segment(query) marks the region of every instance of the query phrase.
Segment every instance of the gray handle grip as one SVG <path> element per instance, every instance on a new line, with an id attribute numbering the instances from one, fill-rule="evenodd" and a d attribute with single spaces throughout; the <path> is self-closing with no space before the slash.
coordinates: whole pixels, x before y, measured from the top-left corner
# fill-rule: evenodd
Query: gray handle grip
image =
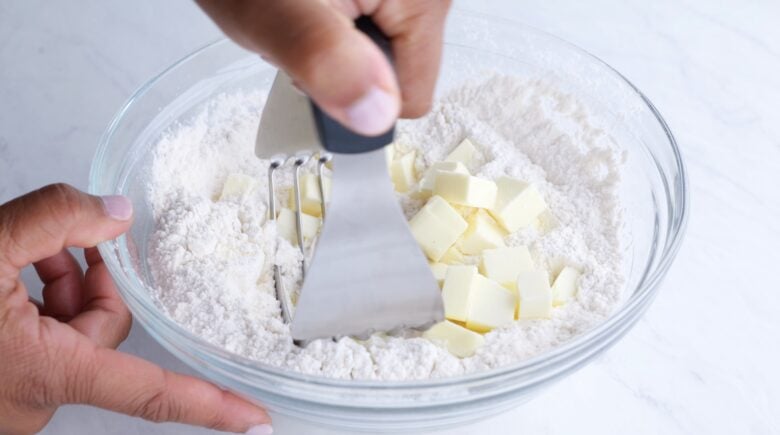
<path id="1" fill-rule="evenodd" d="M 314 101 L 310 100 L 312 106 L 315 123 L 321 144 L 326 150 L 336 153 L 351 154 L 367 152 L 382 148 L 393 141 L 395 124 L 386 132 L 378 136 L 364 136 L 354 132 L 332 118 L 319 108 Z M 362 16 L 355 21 L 356 27 L 367 35 L 384 53 L 392 64 L 392 53 L 389 39 L 384 34 L 373 22 L 369 16 Z"/>

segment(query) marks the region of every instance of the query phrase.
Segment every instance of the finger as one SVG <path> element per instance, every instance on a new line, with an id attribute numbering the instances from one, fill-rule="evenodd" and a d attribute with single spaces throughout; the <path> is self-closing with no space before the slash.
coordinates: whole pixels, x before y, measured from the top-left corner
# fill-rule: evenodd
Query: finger
<path id="1" fill-rule="evenodd" d="M 418 0 L 413 2 L 402 0 L 329 0 L 333 7 L 353 19 L 361 15 L 370 15 L 392 41 L 395 64 L 395 70 L 401 90 L 402 102 L 401 116 L 407 118 L 420 117 L 430 110 L 441 60 L 444 25 L 447 12 L 451 4 L 451 0 Z"/>
<path id="2" fill-rule="evenodd" d="M 167 371 L 142 359 L 105 348 L 97 348 L 91 354 L 78 354 L 82 361 L 74 361 L 70 366 L 75 372 L 69 374 L 73 379 L 67 399 L 68 403 L 84 403 L 157 422 L 171 421 L 202 426 L 225 431 L 244 432 L 253 426 L 270 423 L 270 417 L 263 409 L 248 402 L 205 381 Z"/>
<path id="3" fill-rule="evenodd" d="M 422 116 L 430 110 L 441 60 L 445 19 L 451 0 L 388 0 L 380 2 L 376 12 L 363 11 L 363 13 L 372 13 L 374 19 L 391 39 L 395 61 L 395 68 L 401 90 L 402 100 L 401 116 L 411 118 Z"/>
<path id="4" fill-rule="evenodd" d="M 96 248 L 86 248 L 85 257 L 89 266 L 84 277 L 83 292 L 82 296 L 83 306 L 80 313 L 68 322 L 70 326 L 82 333 L 100 346 L 115 348 L 127 338 L 132 322 L 131 314 L 119 296 L 114 283 Z"/>
<path id="5" fill-rule="evenodd" d="M 90 247 L 84 249 L 84 258 L 88 266 L 91 267 L 98 264 L 103 263 L 102 257 L 99 251 L 96 247 Z"/>
<path id="6" fill-rule="evenodd" d="M 314 99 L 323 110 L 346 126 L 362 134 L 375 135 L 383 133 L 393 124 L 400 112 L 400 93 L 391 65 L 379 48 L 357 29 L 348 17 L 323 1 L 294 1 L 198 0 L 201 6 L 227 34 L 243 46 L 269 57 L 292 77 L 298 86 Z"/>
<path id="7" fill-rule="evenodd" d="M 26 265 L 54 255 L 67 246 L 90 247 L 102 241 L 114 238 L 128 229 L 131 223 L 132 205 L 126 197 L 118 196 L 95 197 L 81 192 L 70 186 L 63 184 L 53 184 L 20 197 L 0 206 L 0 263 L 4 262 L 19 270 Z"/>
<path id="8" fill-rule="evenodd" d="M 33 264 L 44 285 L 42 292 L 44 307 L 42 314 L 64 321 L 69 320 L 81 310 L 82 304 L 81 291 L 84 277 L 80 265 L 67 249 L 63 249 L 59 253 Z"/>

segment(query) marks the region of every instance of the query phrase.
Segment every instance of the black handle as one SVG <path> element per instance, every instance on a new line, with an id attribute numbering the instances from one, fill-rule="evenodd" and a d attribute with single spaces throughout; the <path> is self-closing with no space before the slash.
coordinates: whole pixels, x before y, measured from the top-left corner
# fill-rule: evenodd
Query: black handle
<path id="1" fill-rule="evenodd" d="M 386 132 L 378 136 L 364 136 L 354 132 L 333 119 L 318 107 L 314 102 L 310 99 L 314 118 L 321 144 L 326 150 L 336 153 L 352 154 L 372 151 L 383 147 L 392 142 L 394 137 L 394 125 Z M 392 55 L 390 41 L 368 16 L 361 16 L 355 21 L 356 27 L 367 35 L 384 53 L 392 64 Z"/>

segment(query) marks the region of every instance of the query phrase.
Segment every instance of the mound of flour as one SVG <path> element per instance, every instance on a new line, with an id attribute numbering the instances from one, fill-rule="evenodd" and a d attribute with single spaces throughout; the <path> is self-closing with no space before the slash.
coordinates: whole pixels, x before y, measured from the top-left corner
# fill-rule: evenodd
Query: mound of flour
<path id="1" fill-rule="evenodd" d="M 556 273 L 564 264 L 577 266 L 584 271 L 576 299 L 555 310 L 551 319 L 519 321 L 485 335 L 486 343 L 473 357 L 460 359 L 411 331 L 395 336 L 376 334 L 364 342 L 346 338 L 337 342 L 318 340 L 303 349 L 293 346 L 288 327 L 281 321 L 271 273 L 273 262 L 281 266 L 289 289 L 299 284 L 299 252 L 284 240 L 278 242 L 274 225 L 266 220 L 267 176 L 268 161 L 255 158 L 253 149 L 263 95 L 255 93 L 223 95 L 209 102 L 201 113 L 188 123 L 174 127 L 154 148 L 149 196 L 157 226 L 150 242 L 150 264 L 155 281 L 154 295 L 168 315 L 188 330 L 230 351 L 280 368 L 335 378 L 401 380 L 446 377 L 493 368 L 532 357 L 571 339 L 605 319 L 620 301 L 623 282 L 620 242 L 621 210 L 617 192 L 622 154 L 607 134 L 596 127 L 583 106 L 550 83 L 495 75 L 477 83 L 466 84 L 445 95 L 424 119 L 400 122 L 397 138 L 399 148 L 416 149 L 418 171 L 441 159 L 465 137 L 470 137 L 480 150 L 471 170 L 473 174 L 489 178 L 507 175 L 535 183 L 551 208 L 538 225 L 510 236 L 508 245 L 527 244 L 538 265 Z M 223 183 L 230 173 L 242 173 L 257 178 L 258 188 L 242 199 L 217 200 Z M 408 217 L 422 206 L 422 202 L 403 196 L 400 200 Z"/>

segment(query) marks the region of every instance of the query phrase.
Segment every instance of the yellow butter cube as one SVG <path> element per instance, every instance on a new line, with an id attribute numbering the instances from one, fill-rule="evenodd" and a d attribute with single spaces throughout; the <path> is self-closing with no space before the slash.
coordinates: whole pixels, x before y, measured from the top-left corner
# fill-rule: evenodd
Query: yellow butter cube
<path id="1" fill-rule="evenodd" d="M 437 175 L 441 172 L 452 172 L 464 174 L 469 174 L 467 169 L 461 162 L 437 162 L 432 165 L 425 173 L 421 181 L 420 180 L 419 193 L 422 195 L 431 195 L 434 189 Z"/>
<path id="2" fill-rule="evenodd" d="M 487 277 L 499 283 L 508 288 L 515 288 L 517 278 L 520 273 L 531 271 L 535 267 L 529 251 L 526 246 L 519 246 L 515 247 L 506 247 L 491 249 L 487 249 L 482 252 L 482 259 L 480 265 L 480 272 Z"/>
<path id="3" fill-rule="evenodd" d="M 517 290 L 517 282 L 512 282 L 510 283 L 501 284 L 501 285 L 513 294 L 515 295 L 516 305 L 515 304 L 515 309 L 513 315 L 514 319 L 518 319 L 519 302 L 519 298 Z"/>
<path id="4" fill-rule="evenodd" d="M 388 171 L 390 171 L 392 167 L 392 164 L 394 160 L 395 154 L 394 144 L 391 143 L 386 146 L 385 146 L 384 150 L 387 164 Z"/>
<path id="5" fill-rule="evenodd" d="M 490 212 L 503 227 L 511 233 L 534 223 L 536 219 L 547 207 L 545 202 L 536 188 L 522 181 L 506 177 L 502 177 L 495 181 L 498 189 L 494 205 L 490 208 Z"/>
<path id="6" fill-rule="evenodd" d="M 464 206 L 483 208 L 490 208 L 494 206 L 497 193 L 497 185 L 492 181 L 456 172 L 439 172 L 435 178 L 435 182 L 433 193 L 442 197 L 451 203 Z"/>
<path id="7" fill-rule="evenodd" d="M 230 173 L 227 177 L 219 196 L 219 200 L 225 200 L 237 198 L 240 198 L 253 192 L 257 186 L 258 182 L 255 178 L 239 173 Z"/>
<path id="8" fill-rule="evenodd" d="M 302 174 L 299 180 L 299 187 L 301 199 L 301 208 L 304 213 L 312 216 L 321 217 L 322 213 L 322 197 L 320 192 L 318 176 L 313 174 Z M 323 188 L 325 196 L 325 203 L 329 203 L 332 182 L 330 177 L 323 175 Z M 291 210 L 296 210 L 295 195 L 294 188 L 290 188 L 289 193 L 289 205 Z"/>
<path id="9" fill-rule="evenodd" d="M 415 165 L 415 152 L 412 151 L 393 161 L 390 167 L 390 174 L 396 191 L 403 193 L 408 191 L 416 182 Z"/>
<path id="10" fill-rule="evenodd" d="M 544 234 L 548 233 L 554 229 L 559 225 L 558 219 L 554 215 L 549 208 L 540 213 L 539 215 L 535 220 L 533 224 L 539 234 Z"/>
<path id="11" fill-rule="evenodd" d="M 446 275 L 448 265 L 443 263 L 430 263 L 429 265 L 434 276 L 438 283 L 440 287 L 443 285 Z"/>
<path id="12" fill-rule="evenodd" d="M 479 276 L 476 266 L 458 265 L 448 267 L 442 291 L 442 297 L 444 305 L 445 317 L 450 320 L 454 320 L 463 322 L 467 320 L 469 312 L 469 302 L 471 293 Z"/>
<path id="13" fill-rule="evenodd" d="M 410 230 L 415 239 L 418 243 L 430 261 L 438 262 L 450 246 L 458 239 L 455 231 L 444 224 L 430 209 L 422 208 L 409 222 Z"/>
<path id="14" fill-rule="evenodd" d="M 472 143 L 467 137 L 445 158 L 445 161 L 454 162 L 459 162 L 467 166 L 471 164 L 474 155 L 476 151 L 476 149 Z"/>
<path id="15" fill-rule="evenodd" d="M 430 197 L 430 194 L 425 193 L 420 190 L 419 187 L 419 183 L 418 185 L 409 190 L 407 193 L 411 198 L 419 200 L 424 200 Z"/>
<path id="16" fill-rule="evenodd" d="M 558 275 L 555 280 L 552 287 L 553 299 L 553 305 L 558 306 L 562 305 L 575 296 L 577 289 L 577 284 L 581 273 L 576 269 L 572 267 L 566 266 Z"/>
<path id="17" fill-rule="evenodd" d="M 297 247 L 296 212 L 287 208 L 281 208 L 277 217 L 277 231 L 280 236 L 286 239 L 292 244 Z M 321 223 L 321 219 L 317 217 L 302 213 L 301 218 L 302 235 L 305 242 L 313 239 L 317 234 Z"/>
<path id="18" fill-rule="evenodd" d="M 475 281 L 475 287 L 472 291 L 470 296 L 468 317 L 466 323 L 466 328 L 479 332 L 489 332 L 490 330 L 510 324 L 514 319 L 516 303 L 516 295 L 496 282 L 480 275 L 478 275 Z"/>
<path id="19" fill-rule="evenodd" d="M 435 195 L 426 204 L 409 222 L 411 232 L 429 259 L 434 262 L 438 262 L 447 251 L 463 233 L 469 225 L 446 201 Z"/>
<path id="20" fill-rule="evenodd" d="M 464 256 L 462 252 L 458 250 L 456 246 L 453 246 L 448 249 L 440 259 L 439 262 L 444 263 L 448 265 L 456 264 L 460 264 L 464 263 Z"/>
<path id="21" fill-rule="evenodd" d="M 547 272 L 543 270 L 534 270 L 526 272 L 520 274 L 517 279 L 518 307 L 518 319 L 525 319 L 549 318 L 552 310 L 552 291 L 549 284 L 549 278 Z"/>
<path id="22" fill-rule="evenodd" d="M 480 209 L 477 208 L 458 205 L 454 205 L 453 207 L 463 218 L 468 220 L 470 218 Z"/>
<path id="23" fill-rule="evenodd" d="M 461 358 L 472 356 L 478 348 L 484 344 L 484 336 L 446 320 L 435 325 L 423 333 L 423 337 L 433 341 L 442 341 L 450 353 Z"/>
<path id="24" fill-rule="evenodd" d="M 429 209 L 441 219 L 443 220 L 446 225 L 451 226 L 463 227 L 464 232 L 467 225 L 467 223 L 456 209 L 445 200 L 439 196 L 433 196 L 428 201 L 424 207 Z"/>
<path id="25" fill-rule="evenodd" d="M 484 210 L 480 210 L 469 218 L 469 226 L 457 245 L 462 252 L 469 255 L 479 255 L 483 250 L 505 246 L 504 239 L 505 233 L 495 222 L 493 218 Z"/>

